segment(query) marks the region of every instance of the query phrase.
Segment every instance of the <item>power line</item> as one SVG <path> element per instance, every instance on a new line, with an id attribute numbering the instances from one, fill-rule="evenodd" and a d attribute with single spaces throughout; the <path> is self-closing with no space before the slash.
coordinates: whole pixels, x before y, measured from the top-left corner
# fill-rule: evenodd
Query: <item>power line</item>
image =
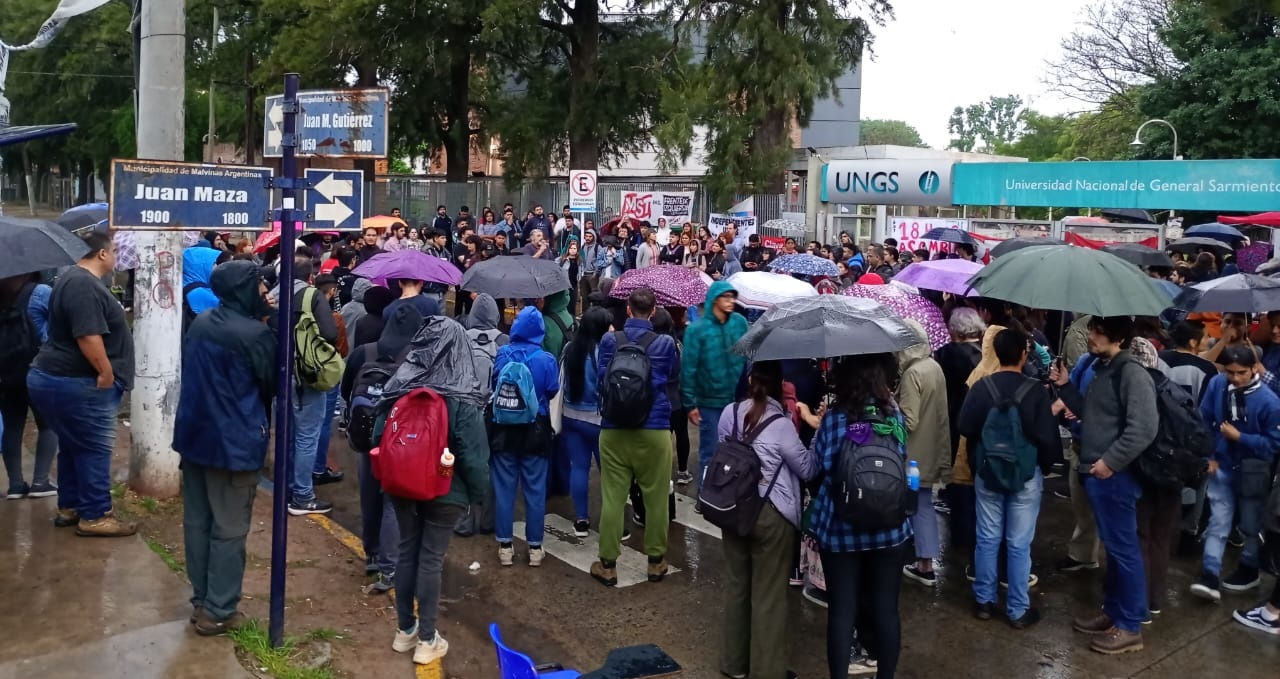
<path id="1" fill-rule="evenodd" d="M 134 75 L 104 74 L 82 73 L 41 72 L 27 71 L 10 71 L 11 74 L 26 75 L 38 75 L 47 76 L 70 77 L 101 78 L 110 78 L 133 79 Z"/>

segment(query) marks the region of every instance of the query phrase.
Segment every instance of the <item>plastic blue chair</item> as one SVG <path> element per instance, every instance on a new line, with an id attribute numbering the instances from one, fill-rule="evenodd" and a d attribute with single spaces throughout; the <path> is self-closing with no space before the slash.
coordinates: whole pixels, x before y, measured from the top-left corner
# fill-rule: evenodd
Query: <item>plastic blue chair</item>
<path id="1" fill-rule="evenodd" d="M 490 628 L 491 638 L 495 644 L 501 679 L 576 679 L 581 676 L 580 672 L 571 669 L 567 670 L 558 665 L 535 665 L 532 659 L 524 654 L 509 648 L 503 643 L 497 623 L 491 623 Z"/>

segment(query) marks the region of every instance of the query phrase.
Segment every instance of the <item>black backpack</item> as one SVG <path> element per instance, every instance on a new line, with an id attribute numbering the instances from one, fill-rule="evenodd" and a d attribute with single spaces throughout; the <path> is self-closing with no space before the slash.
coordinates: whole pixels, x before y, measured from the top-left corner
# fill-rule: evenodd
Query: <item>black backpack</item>
<path id="1" fill-rule="evenodd" d="M 651 366 L 647 350 L 658 335 L 650 331 L 637 343 L 630 342 L 621 330 L 615 333 L 617 343 L 616 351 L 609 364 L 600 391 L 600 413 L 615 427 L 626 429 L 640 428 L 648 419 L 655 397 L 650 378 Z"/>
<path id="2" fill-rule="evenodd" d="M 393 358 L 378 355 L 376 343 L 365 344 L 366 355 L 365 362 L 354 378 L 349 405 L 347 435 L 352 448 L 358 452 L 367 453 L 378 444 L 373 433 L 379 414 L 379 407 L 382 397 L 383 389 L 405 359 L 407 351 Z"/>
<path id="3" fill-rule="evenodd" d="M 755 439 L 773 422 L 782 418 L 782 414 L 774 414 L 756 425 L 753 429 L 740 436 L 738 422 L 739 404 L 735 403 L 733 410 L 734 426 L 730 437 L 720 442 L 713 453 L 703 473 L 698 498 L 704 518 L 725 531 L 744 537 L 749 536 L 753 530 L 760 513 L 784 466 L 781 461 L 763 497 L 758 491 L 763 480 L 762 466 L 753 446 Z"/>
<path id="4" fill-rule="evenodd" d="M 835 516 L 862 532 L 870 532 L 897 529 L 907 519 L 915 514 L 917 505 L 916 493 L 909 488 L 907 477 L 908 462 L 899 451 L 899 445 L 895 436 L 876 433 L 874 425 L 887 423 L 878 412 L 874 415 L 868 414 L 846 430 L 839 455 L 832 471 L 832 491 Z"/>
<path id="5" fill-rule="evenodd" d="M 7 391 L 25 389 L 27 373 L 40 348 L 39 333 L 28 312 L 28 308 L 36 283 L 28 282 L 23 285 L 11 306 L 0 308 L 0 390 Z"/>
<path id="6" fill-rule="evenodd" d="M 188 295 L 193 291 L 199 289 L 206 289 L 210 288 L 209 284 L 199 281 L 195 281 L 184 286 L 182 290 L 183 313 L 182 322 L 182 335 L 185 336 L 191 324 L 198 315 L 193 310 L 188 299 Z"/>
<path id="7" fill-rule="evenodd" d="M 1185 487 L 1198 487 L 1208 475 L 1208 465 L 1213 449 L 1213 437 L 1204 423 L 1194 399 L 1186 389 L 1169 379 L 1158 370 L 1146 369 L 1154 381 L 1159 422 L 1156 437 L 1129 467 L 1139 482 L 1148 487 L 1167 490 L 1179 490 Z M 1116 392 L 1120 390 L 1120 375 L 1117 371 L 1112 379 Z"/>

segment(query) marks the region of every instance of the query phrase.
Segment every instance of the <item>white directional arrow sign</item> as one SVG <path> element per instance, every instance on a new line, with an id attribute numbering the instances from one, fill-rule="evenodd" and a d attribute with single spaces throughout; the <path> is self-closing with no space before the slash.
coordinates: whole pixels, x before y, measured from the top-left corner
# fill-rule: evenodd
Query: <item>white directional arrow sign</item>
<path id="1" fill-rule="evenodd" d="M 327 221 L 336 224 L 341 224 L 354 214 L 353 210 L 341 201 L 336 201 L 332 203 L 323 203 L 319 204 L 314 207 L 314 216 L 317 221 Z"/>
<path id="2" fill-rule="evenodd" d="M 277 99 L 269 99 L 267 104 L 266 119 L 268 124 L 265 136 L 265 145 L 269 150 L 279 149 L 283 140 L 283 123 L 284 115 L 281 100 Z"/>
<path id="3" fill-rule="evenodd" d="M 349 197 L 353 195 L 353 190 L 352 181 L 337 179 L 334 174 L 328 174 L 319 182 L 315 184 L 313 188 L 325 197 L 326 200 L 333 201 L 337 197 Z"/>

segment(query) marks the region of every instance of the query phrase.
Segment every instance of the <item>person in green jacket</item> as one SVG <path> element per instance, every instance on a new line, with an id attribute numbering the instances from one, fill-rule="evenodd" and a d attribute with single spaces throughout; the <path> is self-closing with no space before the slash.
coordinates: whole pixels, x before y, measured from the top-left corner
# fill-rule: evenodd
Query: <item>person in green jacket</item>
<path id="1" fill-rule="evenodd" d="M 543 349 L 559 359 L 572 333 L 574 319 L 569 310 L 570 297 L 569 290 L 554 293 L 539 301 L 538 307 L 543 315 L 546 334 L 542 345 Z"/>
<path id="2" fill-rule="evenodd" d="M 698 466 L 698 485 L 700 489 L 702 473 L 709 461 L 717 443 L 717 429 L 722 410 L 735 401 L 735 392 L 746 362 L 745 358 L 732 352 L 731 348 L 748 330 L 747 319 L 733 310 L 738 293 L 729 282 L 722 280 L 713 283 L 708 290 L 702 316 L 685 331 L 680 381 L 683 404 L 688 409 L 690 422 L 699 426 Z"/>

